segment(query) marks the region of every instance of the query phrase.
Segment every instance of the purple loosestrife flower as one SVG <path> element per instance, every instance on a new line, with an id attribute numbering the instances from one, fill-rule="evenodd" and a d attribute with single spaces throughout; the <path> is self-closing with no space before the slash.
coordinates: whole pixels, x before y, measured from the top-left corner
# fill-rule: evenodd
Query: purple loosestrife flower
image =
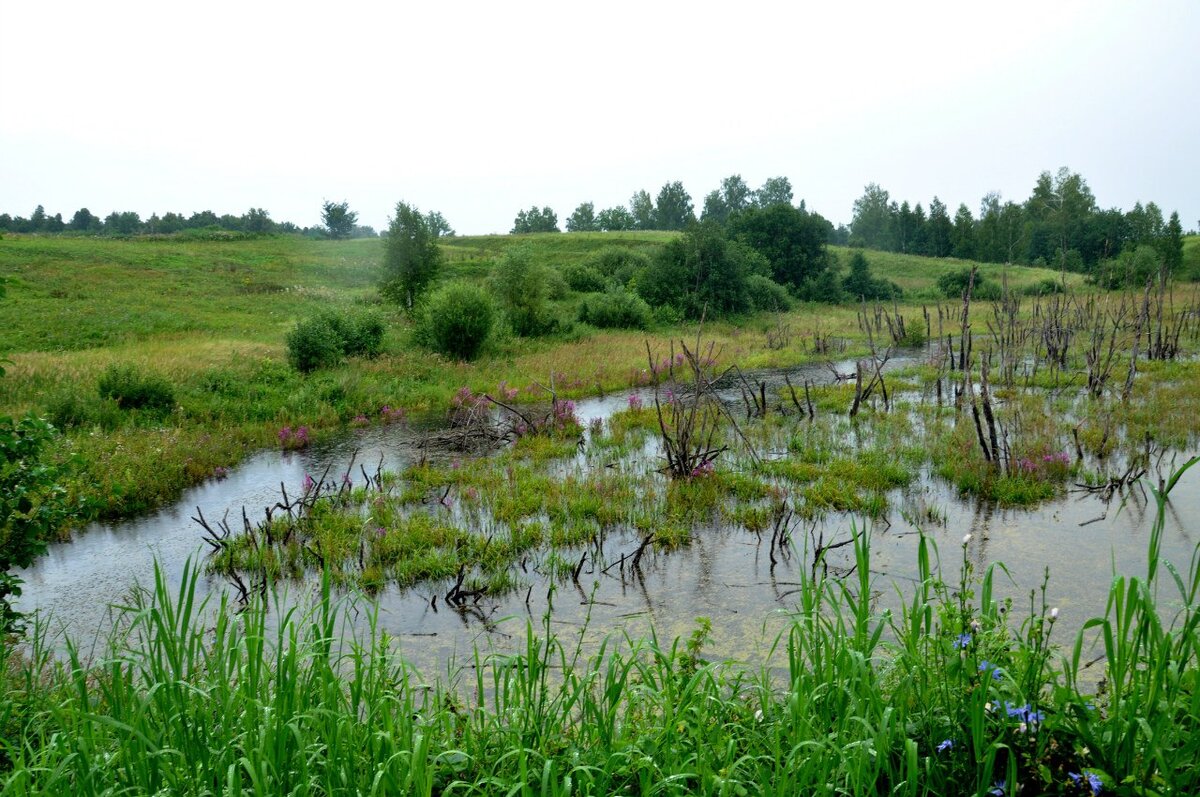
<path id="1" fill-rule="evenodd" d="M 635 411 L 642 409 L 643 405 L 643 402 L 640 396 L 636 394 L 630 394 L 627 399 L 629 409 Z"/>

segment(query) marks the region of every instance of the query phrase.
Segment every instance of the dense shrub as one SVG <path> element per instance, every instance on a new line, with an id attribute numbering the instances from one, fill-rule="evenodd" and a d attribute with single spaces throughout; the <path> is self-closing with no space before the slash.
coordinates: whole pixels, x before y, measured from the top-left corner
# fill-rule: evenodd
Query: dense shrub
<path id="1" fill-rule="evenodd" d="M 1053 278 L 1046 278 L 1036 283 L 1026 287 L 1023 291 L 1025 295 L 1032 296 L 1048 296 L 1066 293 L 1061 280 Z"/>
<path id="2" fill-rule="evenodd" d="M 599 328 L 633 328 L 644 329 L 651 324 L 652 313 L 648 304 L 639 297 L 619 288 L 603 293 L 595 293 L 585 297 L 580 307 L 579 320 Z"/>
<path id="3" fill-rule="evenodd" d="M 826 246 L 830 227 L 829 223 L 817 214 L 812 214 L 784 202 L 763 208 L 749 207 L 733 215 L 729 222 L 729 237 L 750 247 L 764 257 L 769 265 L 768 275 L 777 282 L 800 290 L 808 281 L 816 281 L 831 265 Z"/>
<path id="4" fill-rule="evenodd" d="M 526 245 L 508 250 L 494 268 L 491 277 L 491 282 L 503 310 L 513 330 L 517 335 L 525 337 L 535 336 L 552 332 L 558 327 L 557 320 L 547 305 L 548 287 L 545 267 L 534 262 L 530 248 Z"/>
<path id="5" fill-rule="evenodd" d="M 97 426 L 109 430 L 119 427 L 125 419 L 116 401 L 110 398 L 104 399 L 95 396 L 83 395 L 69 389 L 51 397 L 46 404 L 46 417 L 59 430 L 77 427 Z"/>
<path id="6" fill-rule="evenodd" d="M 1157 277 L 1163 265 L 1160 253 L 1150 245 L 1143 245 L 1132 249 L 1126 249 L 1118 257 L 1100 262 L 1091 276 L 1093 282 L 1103 288 L 1111 290 L 1127 287 L 1142 288 L 1148 280 Z"/>
<path id="7" fill-rule="evenodd" d="M 562 272 L 557 269 L 550 268 L 545 270 L 546 285 L 547 297 L 552 300 L 559 301 L 566 298 L 571 289 Z"/>
<path id="8" fill-rule="evenodd" d="M 853 300 L 873 301 L 893 298 L 897 298 L 903 293 L 898 285 L 885 279 L 874 277 L 870 270 L 869 264 L 864 254 L 860 250 L 851 255 L 849 272 L 842 282 L 842 288 L 849 298 Z"/>
<path id="9" fill-rule="evenodd" d="M 946 273 L 939 277 L 937 282 L 939 290 L 946 296 L 950 298 L 957 298 L 961 297 L 971 278 L 971 269 L 967 268 Z M 1001 296 L 1001 286 L 985 278 L 983 274 L 976 271 L 972 292 L 972 299 L 987 301 L 998 300 Z"/>
<path id="10" fill-rule="evenodd" d="M 326 318 L 338 337 L 340 351 L 347 356 L 358 356 L 375 357 L 382 351 L 382 341 L 385 330 L 384 321 L 378 313 L 373 311 L 341 312 L 326 310 L 320 314 Z"/>
<path id="11" fill-rule="evenodd" d="M 21 616 L 11 607 L 11 599 L 21 596 L 21 580 L 13 569 L 29 567 L 45 550 L 48 537 L 77 517 L 80 506 L 69 503 L 66 489 L 62 485 L 62 471 L 43 457 L 43 451 L 54 439 L 56 430 L 45 421 L 32 416 L 16 419 L 0 415 L 0 664 L 5 662 L 4 649 L 8 644 L 7 634 L 21 630 Z M 0 720 L 0 728 L 4 728 L 4 720 Z M 11 712 L 12 703 L 5 706 Z"/>
<path id="12" fill-rule="evenodd" d="M 791 308 L 792 300 L 786 288 L 766 276 L 759 274 L 750 274 L 746 280 L 746 286 L 751 303 L 756 310 L 771 311 L 783 311 Z"/>
<path id="13" fill-rule="evenodd" d="M 845 298 L 841 280 L 834 268 L 825 268 L 815 276 L 805 280 L 798 292 L 800 297 L 806 301 L 836 304 L 842 302 Z"/>
<path id="14" fill-rule="evenodd" d="M 488 338 L 493 328 L 496 312 L 494 304 L 488 293 L 477 285 L 461 282 L 453 282 L 432 293 L 425 311 L 419 336 L 432 348 L 444 354 L 461 359 L 472 359 L 479 351 Z"/>
<path id="15" fill-rule="evenodd" d="M 564 266 L 561 270 L 561 274 L 567 284 L 572 290 L 582 293 L 602 292 L 606 286 L 606 281 L 599 271 L 588 265 L 575 263 Z"/>
<path id="16" fill-rule="evenodd" d="M 611 282 L 621 285 L 628 286 L 635 275 L 649 267 L 651 260 L 646 254 L 623 246 L 608 246 L 597 251 L 584 262 L 584 266 L 593 270 L 601 277 L 602 285 L 594 290 L 603 290 L 603 282 Z"/>
<path id="17" fill-rule="evenodd" d="M 136 366 L 112 364 L 104 371 L 98 382 L 98 392 L 101 399 L 113 399 L 121 409 L 137 409 L 158 413 L 170 412 L 174 406 L 174 391 L 170 382 L 163 377 L 151 374 L 143 374 Z"/>
<path id="18" fill-rule="evenodd" d="M 336 364 L 345 356 L 358 356 L 375 357 L 381 352 L 385 326 L 382 317 L 374 311 L 360 312 L 326 309 L 299 322 L 286 338 L 289 362 L 298 370 L 305 373 Z"/>
<path id="19" fill-rule="evenodd" d="M 340 335 L 323 313 L 300 321 L 293 330 L 288 333 L 286 341 L 289 362 L 298 370 L 305 373 L 324 367 L 333 365 L 340 361 L 342 354 Z"/>
<path id="20" fill-rule="evenodd" d="M 639 274 L 636 281 L 637 292 L 653 307 L 671 305 L 688 318 L 698 318 L 705 313 L 709 318 L 746 312 L 753 309 L 746 280 L 751 273 L 767 273 L 769 265 L 764 258 L 748 247 L 726 238 L 723 228 L 715 222 L 705 222 L 694 226 L 681 236 L 670 241 L 658 251 L 650 266 Z"/>

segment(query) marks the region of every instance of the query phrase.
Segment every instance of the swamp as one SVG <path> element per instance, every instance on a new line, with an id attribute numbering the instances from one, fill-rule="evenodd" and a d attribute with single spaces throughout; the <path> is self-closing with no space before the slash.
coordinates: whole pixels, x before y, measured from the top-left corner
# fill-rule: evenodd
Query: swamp
<path id="1" fill-rule="evenodd" d="M 6 287 L 0 408 L 50 419 L 44 456 L 67 514 L 26 567 L 12 608 L 25 630 L 0 652 L 0 782 L 3 794 L 691 794 L 1167 794 L 1196 792 L 1200 604 L 1200 291 L 1161 272 L 1143 284 L 1107 289 L 1063 271 L 869 252 L 875 271 L 904 295 L 732 313 L 663 313 L 621 329 L 596 323 L 603 302 L 626 302 L 625 287 L 577 291 L 583 270 L 618 256 L 642 269 L 679 236 L 655 232 L 446 238 L 440 245 L 445 284 L 484 283 L 496 262 L 545 272 L 543 333 L 519 332 L 520 304 L 506 308 L 509 325 L 467 359 L 432 352 L 419 317 L 381 302 L 375 289 L 381 241 L 5 238 L 0 245 Z M 313 369 L 294 357 L 304 320 L 321 314 L 343 341 L 379 336 Z"/>

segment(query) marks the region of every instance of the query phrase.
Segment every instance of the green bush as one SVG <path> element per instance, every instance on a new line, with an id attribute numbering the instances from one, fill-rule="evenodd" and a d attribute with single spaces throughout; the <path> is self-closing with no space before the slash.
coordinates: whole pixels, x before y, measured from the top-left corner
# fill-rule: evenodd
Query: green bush
<path id="1" fill-rule="evenodd" d="M 750 274 L 745 281 L 750 300 L 754 308 L 761 311 L 782 311 L 790 309 L 792 305 L 792 300 L 786 288 L 768 277 L 758 274 Z"/>
<path id="2" fill-rule="evenodd" d="M 951 298 L 960 298 L 969 282 L 971 275 L 971 268 L 944 273 L 937 281 L 938 288 L 945 296 Z M 1001 298 L 1002 290 L 999 285 L 985 278 L 983 274 L 976 271 L 972 292 L 972 299 L 987 301 L 993 301 Z"/>
<path id="3" fill-rule="evenodd" d="M 341 351 L 347 356 L 357 356 L 374 357 L 381 353 L 385 326 L 382 316 L 374 311 L 345 312 L 340 314 L 330 311 L 325 311 L 340 339 Z"/>
<path id="4" fill-rule="evenodd" d="M 562 267 L 561 274 L 568 286 L 573 290 L 580 293 L 591 293 L 602 292 L 606 286 L 606 281 L 599 271 L 588 265 L 575 263 Z"/>
<path id="5" fill-rule="evenodd" d="M 1025 295 L 1032 296 L 1048 296 L 1066 293 L 1064 287 L 1060 280 L 1053 278 L 1046 278 L 1036 283 L 1026 287 L 1023 291 Z"/>
<path id="6" fill-rule="evenodd" d="M 471 283 L 455 282 L 446 285 L 432 294 L 426 307 L 419 335 L 430 347 L 444 354 L 461 359 L 471 359 L 476 356 L 492 332 L 496 310 L 490 295 L 482 288 Z"/>
<path id="7" fill-rule="evenodd" d="M 558 321 L 547 306 L 548 294 L 547 269 L 533 261 L 532 251 L 528 245 L 509 249 L 494 268 L 491 277 L 491 283 L 512 329 L 518 336 L 529 337 L 550 333 L 558 329 Z"/>
<path id="8" fill-rule="evenodd" d="M 648 304 L 639 297 L 621 289 L 614 289 L 604 293 L 589 294 L 580 305 L 579 320 L 599 328 L 633 328 L 644 329 L 650 325 L 652 312 Z"/>
<path id="9" fill-rule="evenodd" d="M 298 370 L 305 373 L 336 364 L 345 356 L 358 356 L 375 357 L 382 351 L 382 343 L 385 327 L 382 317 L 375 311 L 352 311 L 327 309 L 299 322 L 286 338 L 289 362 Z"/>
<path id="10" fill-rule="evenodd" d="M 80 507 L 69 503 L 66 489 L 62 486 L 63 472 L 42 455 L 56 436 L 55 429 L 42 419 L 27 415 L 22 420 L 0 415 L 0 663 L 4 663 L 4 652 L 8 644 L 7 636 L 12 632 L 21 630 L 21 615 L 12 608 L 11 599 L 21 596 L 21 578 L 12 570 L 29 567 L 45 550 L 47 539 L 69 522 L 77 518 Z M 5 694 L 0 700 L 0 705 L 7 703 Z"/>
<path id="11" fill-rule="evenodd" d="M 155 413 L 168 413 L 174 408 L 174 390 L 170 382 L 164 378 L 156 375 L 141 373 L 136 366 L 111 364 L 102 374 L 98 383 L 98 392 L 101 399 L 111 399 L 122 409 L 137 409 Z"/>
<path id="12" fill-rule="evenodd" d="M 862 301 L 874 301 L 899 297 L 902 293 L 901 289 L 894 283 L 885 279 L 875 277 L 871 272 L 869 264 L 864 254 L 860 251 L 851 255 L 849 272 L 843 279 L 842 284 L 843 290 L 851 300 Z"/>
<path id="13" fill-rule="evenodd" d="M 71 391 L 66 391 L 53 396 L 48 402 L 46 408 L 46 416 L 57 429 L 65 429 L 80 427 L 98 426 L 106 430 L 111 430 L 120 427 L 125 419 L 116 401 L 110 398 L 104 399 L 84 395 Z"/>
<path id="14" fill-rule="evenodd" d="M 340 334 L 323 313 L 300 321 L 286 336 L 286 343 L 289 361 L 294 368 L 304 373 L 333 365 L 340 361 L 342 356 L 342 339 Z"/>
<path id="15" fill-rule="evenodd" d="M 845 298 L 841 282 L 835 269 L 831 268 L 825 268 L 816 275 L 805 280 L 801 287 L 799 294 L 802 299 L 809 301 L 835 304 L 842 302 Z"/>
<path id="16" fill-rule="evenodd" d="M 605 282 L 613 282 L 627 287 L 636 274 L 650 266 L 651 260 L 646 254 L 623 246 L 608 246 L 597 251 L 586 260 L 583 265 L 597 273 L 601 280 L 601 286 L 592 290 L 603 290 Z"/>
<path id="17" fill-rule="evenodd" d="M 560 301 L 566 298 L 571 289 L 563 274 L 559 269 L 546 269 L 545 273 L 547 294 L 548 298 L 555 301 Z"/>

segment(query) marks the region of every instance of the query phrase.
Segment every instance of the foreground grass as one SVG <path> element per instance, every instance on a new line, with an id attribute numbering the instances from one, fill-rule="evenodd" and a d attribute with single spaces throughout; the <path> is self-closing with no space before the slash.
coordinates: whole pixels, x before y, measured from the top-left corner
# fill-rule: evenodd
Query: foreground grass
<path id="1" fill-rule="evenodd" d="M 781 674 L 704 660 L 708 621 L 701 617 L 692 636 L 676 640 L 609 638 L 587 655 L 580 640 L 554 634 L 550 617 L 528 622 L 515 652 L 477 657 L 471 665 L 431 682 L 407 667 L 367 607 L 333 598 L 328 579 L 315 605 L 306 611 L 254 601 L 244 611 L 196 602 L 194 570 L 175 588 L 158 575 L 154 590 L 134 596 L 94 659 L 71 647 L 67 661 L 52 661 L 44 636 L 35 635 L 28 654 L 0 647 L 0 782 L 3 794 L 886 794 L 1193 794 L 1200 787 L 1197 677 L 1200 562 L 1163 580 L 1156 561 L 1166 500 L 1159 495 L 1159 517 L 1151 532 L 1146 577 L 1114 576 L 1105 615 L 1089 621 L 1062 661 L 1055 664 L 1050 645 L 1057 614 L 1032 592 L 1024 619 L 991 597 L 999 565 L 976 577 L 966 560 L 947 584 L 940 574 L 935 544 L 923 537 L 918 548 L 920 578 L 904 592 L 899 614 L 873 611 L 869 534 L 855 535 L 856 576 L 846 582 L 802 574 L 791 628 L 776 641 Z M 1093 695 L 1082 685 L 1097 636 L 1105 686 Z M 352 620 L 365 607 L 367 622 Z"/>

